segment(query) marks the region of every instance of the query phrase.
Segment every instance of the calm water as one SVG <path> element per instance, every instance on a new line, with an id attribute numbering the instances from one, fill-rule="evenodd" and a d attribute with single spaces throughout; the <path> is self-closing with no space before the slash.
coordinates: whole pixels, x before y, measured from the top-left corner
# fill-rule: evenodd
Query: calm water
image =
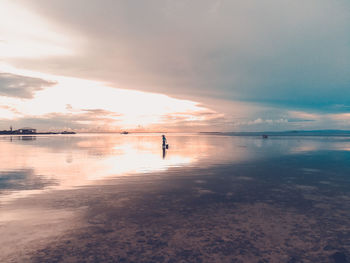
<path id="1" fill-rule="evenodd" d="M 172 134 L 166 135 L 171 148 L 162 152 L 160 134 L 80 134 L 75 135 L 25 136 L 0 136 L 0 242 L 2 261 L 15 262 L 19 260 L 38 262 L 48 261 L 133 262 L 180 262 L 288 262 L 348 262 L 350 241 L 350 138 L 334 137 L 272 137 L 268 139 L 257 137 L 238 137 L 191 134 Z M 48 226 L 44 231 L 42 225 Z"/>

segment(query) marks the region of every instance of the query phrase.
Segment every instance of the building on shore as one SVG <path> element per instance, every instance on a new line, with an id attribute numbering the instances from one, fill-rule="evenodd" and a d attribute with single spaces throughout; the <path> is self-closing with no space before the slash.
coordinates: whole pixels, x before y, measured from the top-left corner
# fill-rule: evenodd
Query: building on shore
<path id="1" fill-rule="evenodd" d="M 76 134 L 76 132 L 72 131 L 54 132 L 37 132 L 37 129 L 36 129 L 29 127 L 25 127 L 20 129 L 14 130 L 13 131 L 12 127 L 11 125 L 10 130 L 0 130 L 0 134 L 3 135 L 30 135 L 49 134 Z"/>
<path id="2" fill-rule="evenodd" d="M 34 129 L 29 127 L 25 127 L 18 130 L 19 135 L 20 134 L 34 134 L 36 133 L 36 129 Z"/>

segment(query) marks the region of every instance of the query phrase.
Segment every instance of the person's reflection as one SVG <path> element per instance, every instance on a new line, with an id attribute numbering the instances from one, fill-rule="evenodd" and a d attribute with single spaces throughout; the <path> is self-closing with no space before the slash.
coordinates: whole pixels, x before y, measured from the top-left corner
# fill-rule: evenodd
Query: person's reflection
<path id="1" fill-rule="evenodd" d="M 168 148 L 167 140 L 165 136 L 166 135 L 162 135 L 162 145 L 163 155 L 163 159 L 165 159 L 166 155 L 166 151 Z"/>
<path id="2" fill-rule="evenodd" d="M 162 156 L 163 158 L 164 160 L 166 156 L 166 148 L 162 148 L 163 152 Z"/>

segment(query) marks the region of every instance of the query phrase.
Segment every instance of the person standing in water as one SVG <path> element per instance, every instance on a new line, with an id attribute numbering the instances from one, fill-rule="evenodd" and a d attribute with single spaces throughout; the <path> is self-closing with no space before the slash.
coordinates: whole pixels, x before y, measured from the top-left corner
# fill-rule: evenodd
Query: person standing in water
<path id="1" fill-rule="evenodd" d="M 166 139 L 165 135 L 162 135 L 162 144 L 163 148 L 166 148 L 167 143 L 167 139 Z"/>

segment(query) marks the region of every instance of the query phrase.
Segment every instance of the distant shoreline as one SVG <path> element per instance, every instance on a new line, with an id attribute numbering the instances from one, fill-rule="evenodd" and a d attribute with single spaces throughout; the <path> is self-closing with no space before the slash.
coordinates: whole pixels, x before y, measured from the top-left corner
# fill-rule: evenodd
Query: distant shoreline
<path id="1" fill-rule="evenodd" d="M 77 134 L 74 132 L 43 132 L 27 133 L 21 133 L 14 131 L 0 131 L 0 135 L 42 135 L 59 134 Z"/>
<path id="2" fill-rule="evenodd" d="M 346 130 L 299 130 L 297 131 L 282 131 L 278 132 L 274 131 L 258 132 L 200 132 L 200 134 L 224 135 L 229 136 L 261 136 L 265 135 L 270 136 L 318 136 L 322 137 L 331 136 L 337 137 L 344 136 L 349 136 L 350 138 L 350 131 Z"/>
<path id="3" fill-rule="evenodd" d="M 161 132 L 157 131 L 152 132 L 146 131 L 148 132 L 130 132 L 130 134 L 191 134 L 208 135 L 229 136 L 259 136 L 267 135 L 268 137 L 281 136 L 291 136 L 295 137 L 302 136 L 334 137 L 350 137 L 350 130 L 297 130 L 295 131 L 276 131 L 254 132 L 164 132 L 166 131 Z M 4 130 L 0 131 L 0 135 L 33 135 L 31 136 L 39 135 L 45 135 L 76 134 L 76 132 L 66 132 L 68 131 L 60 132 L 46 132 L 24 133 L 20 133 L 17 131 L 12 131 Z M 120 134 L 120 132 L 79 132 L 79 134 Z"/>

